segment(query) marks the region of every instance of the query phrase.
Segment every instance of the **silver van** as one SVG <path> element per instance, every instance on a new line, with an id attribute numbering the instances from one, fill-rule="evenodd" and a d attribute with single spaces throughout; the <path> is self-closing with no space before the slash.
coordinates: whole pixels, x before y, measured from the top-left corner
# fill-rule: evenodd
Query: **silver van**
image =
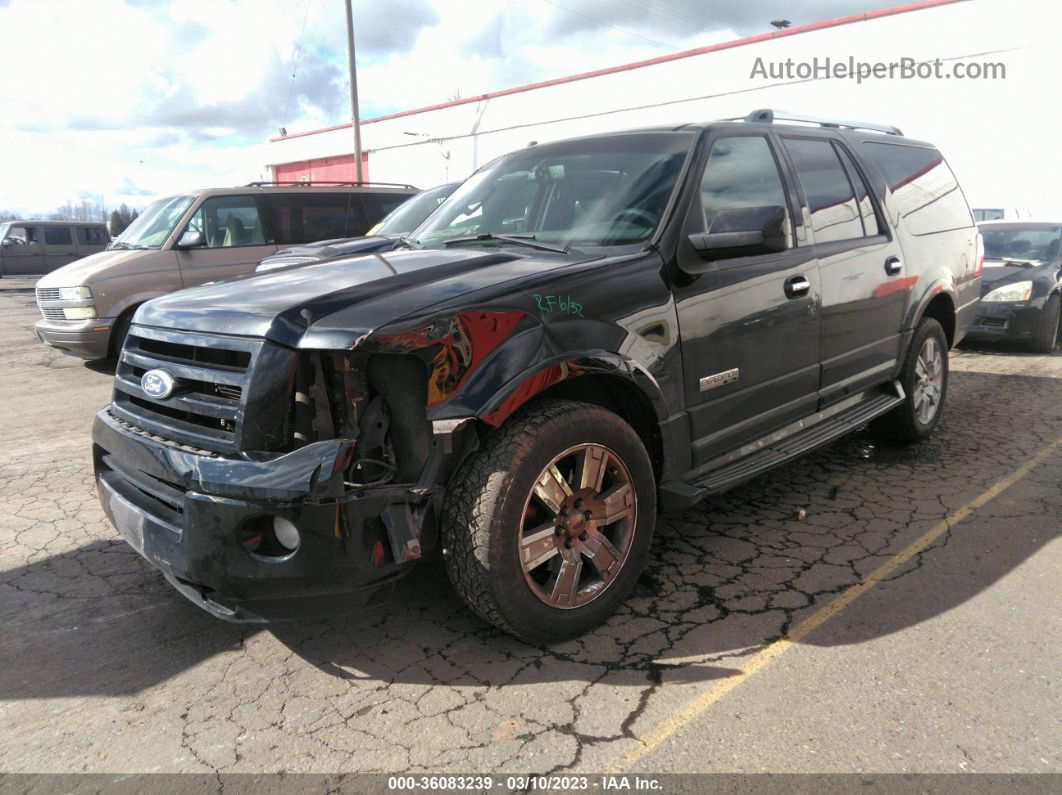
<path id="1" fill-rule="evenodd" d="M 361 235 L 418 190 L 409 185 L 310 183 L 255 183 L 239 188 L 209 189 L 163 198 L 152 203 L 103 251 L 48 273 L 36 283 L 36 299 L 43 317 L 34 328 L 42 342 L 67 353 L 87 359 L 100 359 L 119 351 L 136 308 L 145 301 L 176 290 L 252 272 L 259 261 L 281 247 L 326 239 Z"/>
<path id="2" fill-rule="evenodd" d="M 0 223 L 0 275 L 29 275 L 46 273 L 83 257 L 104 250 L 111 240 L 106 224 L 99 222 L 49 221 L 23 221 L 15 220 Z"/>

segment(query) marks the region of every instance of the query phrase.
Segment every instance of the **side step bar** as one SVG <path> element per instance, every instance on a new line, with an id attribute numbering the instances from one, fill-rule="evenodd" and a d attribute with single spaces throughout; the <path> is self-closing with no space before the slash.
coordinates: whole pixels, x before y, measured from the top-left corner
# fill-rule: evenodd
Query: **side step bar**
<path id="1" fill-rule="evenodd" d="M 660 488 L 660 500 L 663 511 L 691 506 L 705 496 L 726 490 L 851 432 L 903 402 L 906 396 L 898 381 L 893 381 L 889 388 L 891 393 L 877 391 L 857 396 L 801 420 L 705 465 L 691 482 L 678 481 L 662 484 Z"/>

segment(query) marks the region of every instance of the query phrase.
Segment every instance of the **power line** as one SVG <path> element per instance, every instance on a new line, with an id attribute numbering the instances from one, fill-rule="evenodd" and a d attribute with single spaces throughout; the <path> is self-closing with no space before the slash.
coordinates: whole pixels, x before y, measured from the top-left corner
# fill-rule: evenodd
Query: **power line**
<path id="1" fill-rule="evenodd" d="M 289 122 L 288 115 L 290 104 L 291 96 L 297 72 L 298 64 L 302 49 L 302 42 L 307 24 L 309 11 L 312 0 L 306 0 L 304 16 L 299 36 L 296 42 L 293 64 L 293 68 L 285 102 L 285 106 L 283 116 L 283 124 L 285 125 Z"/>
<path id="2" fill-rule="evenodd" d="M 613 29 L 627 35 L 635 37 L 659 47 L 662 47 L 673 52 L 679 51 L 672 46 L 649 38 L 588 15 L 569 8 L 553 0 L 542 0 L 545 2 L 571 14 L 596 23 Z"/>

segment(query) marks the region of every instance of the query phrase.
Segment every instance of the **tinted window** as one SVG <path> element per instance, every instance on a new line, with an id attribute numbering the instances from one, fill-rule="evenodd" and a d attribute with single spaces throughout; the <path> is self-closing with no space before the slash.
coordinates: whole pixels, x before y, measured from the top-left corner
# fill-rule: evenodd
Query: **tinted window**
<path id="1" fill-rule="evenodd" d="M 369 225 L 361 203 L 356 195 L 348 193 L 307 193 L 297 194 L 267 194 L 266 201 L 272 210 L 277 236 L 277 242 L 283 244 L 297 244 L 332 239 L 362 236 L 367 230 Z"/>
<path id="2" fill-rule="evenodd" d="M 187 230 L 203 232 L 206 248 L 223 248 L 258 245 L 264 245 L 264 231 L 254 196 L 223 196 L 206 199 L 189 222 Z"/>
<path id="3" fill-rule="evenodd" d="M 743 136 L 719 139 L 713 144 L 700 187 L 700 207 L 705 231 L 709 229 L 713 220 L 720 210 L 750 207 L 780 206 L 785 208 L 787 236 L 789 227 L 788 203 L 776 162 L 767 140 L 763 137 Z"/>
<path id="4" fill-rule="evenodd" d="M 374 193 L 370 194 L 362 194 L 361 199 L 366 213 L 367 226 L 373 226 L 409 199 L 409 195 L 399 194 L 391 194 Z"/>
<path id="5" fill-rule="evenodd" d="M 879 228 L 873 205 L 868 193 L 866 186 L 851 157 L 843 148 L 835 147 L 839 156 L 844 164 L 855 192 L 855 196 L 864 227 L 864 233 L 868 236 L 873 236 L 879 234 Z"/>
<path id="6" fill-rule="evenodd" d="M 971 226 L 972 217 L 955 177 L 939 152 L 935 149 L 898 144 L 872 142 L 866 145 L 866 150 L 882 172 L 891 191 L 899 214 L 912 234 L 918 235 Z"/>
<path id="7" fill-rule="evenodd" d="M 863 225 L 852 186 L 831 143 L 825 140 L 787 139 L 786 146 L 791 155 L 807 199 L 815 242 L 819 243 L 863 237 Z"/>
<path id="8" fill-rule="evenodd" d="M 69 227 L 44 227 L 44 236 L 46 245 L 72 245 L 72 236 Z"/>
<path id="9" fill-rule="evenodd" d="M 103 230 L 95 227 L 79 227 L 77 230 L 78 239 L 80 243 L 88 245 L 98 245 L 104 242 Z"/>

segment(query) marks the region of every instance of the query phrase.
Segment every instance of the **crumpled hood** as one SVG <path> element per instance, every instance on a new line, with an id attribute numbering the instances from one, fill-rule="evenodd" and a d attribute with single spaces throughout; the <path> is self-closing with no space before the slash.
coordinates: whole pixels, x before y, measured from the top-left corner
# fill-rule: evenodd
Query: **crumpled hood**
<path id="1" fill-rule="evenodd" d="M 118 267 L 133 259 L 143 258 L 146 250 L 126 249 L 117 249 L 98 252 L 77 260 L 43 275 L 37 283 L 38 287 L 47 288 L 72 287 L 106 279 L 113 275 L 118 275 L 117 271 L 126 272 Z M 117 272 L 112 275 L 112 270 Z"/>
<path id="2" fill-rule="evenodd" d="M 508 250 L 434 249 L 430 250 L 404 250 L 322 262 L 293 269 L 256 274 L 172 293 L 143 304 L 133 320 L 137 324 L 180 330 L 262 337 L 293 347 L 338 349 L 349 348 L 378 327 L 441 302 L 516 278 L 572 264 L 572 257 L 534 256 Z"/>

